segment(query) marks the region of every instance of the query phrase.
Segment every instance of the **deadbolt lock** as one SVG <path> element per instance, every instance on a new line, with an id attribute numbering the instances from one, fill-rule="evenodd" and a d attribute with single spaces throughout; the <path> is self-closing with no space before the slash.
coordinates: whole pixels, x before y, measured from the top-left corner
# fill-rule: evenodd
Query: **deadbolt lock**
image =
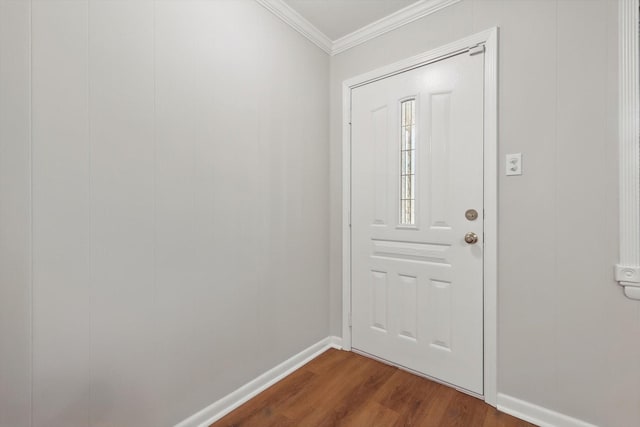
<path id="1" fill-rule="evenodd" d="M 465 212 L 465 216 L 467 220 L 472 221 L 476 220 L 478 217 L 478 212 L 474 209 L 469 209 Z"/>

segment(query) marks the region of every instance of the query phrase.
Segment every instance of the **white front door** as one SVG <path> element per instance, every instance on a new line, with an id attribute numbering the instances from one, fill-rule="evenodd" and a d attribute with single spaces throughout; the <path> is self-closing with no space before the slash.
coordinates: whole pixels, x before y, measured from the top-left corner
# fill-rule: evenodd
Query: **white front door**
<path id="1" fill-rule="evenodd" d="M 478 394 L 483 394 L 483 156 L 484 54 L 467 52 L 352 89 L 352 191 L 352 348 Z"/>

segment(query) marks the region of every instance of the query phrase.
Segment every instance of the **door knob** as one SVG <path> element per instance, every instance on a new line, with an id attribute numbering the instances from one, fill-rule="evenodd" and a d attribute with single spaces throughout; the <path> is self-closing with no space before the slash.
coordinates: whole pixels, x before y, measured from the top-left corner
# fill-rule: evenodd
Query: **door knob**
<path id="1" fill-rule="evenodd" d="M 478 239 L 478 237 L 476 233 L 472 232 L 469 232 L 465 234 L 464 238 L 465 242 L 469 244 L 473 244 L 477 243 Z"/>

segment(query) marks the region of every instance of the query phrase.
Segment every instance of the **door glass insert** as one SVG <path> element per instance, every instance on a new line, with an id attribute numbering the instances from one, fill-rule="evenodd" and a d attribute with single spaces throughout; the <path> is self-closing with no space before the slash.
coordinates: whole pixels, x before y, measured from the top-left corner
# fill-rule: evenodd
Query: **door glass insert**
<path id="1" fill-rule="evenodd" d="M 400 149 L 400 208 L 399 223 L 402 225 L 415 225 L 415 121 L 415 98 L 401 102 L 401 126 Z"/>

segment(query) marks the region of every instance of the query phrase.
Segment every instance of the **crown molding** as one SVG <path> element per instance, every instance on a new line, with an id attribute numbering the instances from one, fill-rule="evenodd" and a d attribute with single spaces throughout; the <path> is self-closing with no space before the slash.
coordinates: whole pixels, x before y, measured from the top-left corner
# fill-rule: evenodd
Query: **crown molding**
<path id="1" fill-rule="evenodd" d="M 640 300 L 640 118 L 637 114 L 640 110 L 640 92 L 639 83 L 640 73 L 639 42 L 640 0 L 618 0 L 619 58 L 619 149 L 620 256 L 619 262 L 615 267 L 615 278 L 624 289 L 625 295 L 630 298 Z"/>
<path id="2" fill-rule="evenodd" d="M 254 0 L 290 26 L 311 41 L 328 54 L 332 54 L 332 40 L 282 0 Z"/>
<path id="3" fill-rule="evenodd" d="M 403 26 L 423 17 L 436 12 L 444 8 L 459 2 L 460 0 L 420 0 L 381 19 L 365 26 L 353 32 L 334 41 L 331 54 L 334 55 L 349 49 L 381 35 Z"/>
<path id="4" fill-rule="evenodd" d="M 254 0 L 259 4 L 279 18 L 319 47 L 328 54 L 333 55 L 342 52 L 395 29 L 456 3 L 462 0 L 421 0 L 340 38 L 333 41 L 321 31 L 287 4 L 284 0 Z"/>

